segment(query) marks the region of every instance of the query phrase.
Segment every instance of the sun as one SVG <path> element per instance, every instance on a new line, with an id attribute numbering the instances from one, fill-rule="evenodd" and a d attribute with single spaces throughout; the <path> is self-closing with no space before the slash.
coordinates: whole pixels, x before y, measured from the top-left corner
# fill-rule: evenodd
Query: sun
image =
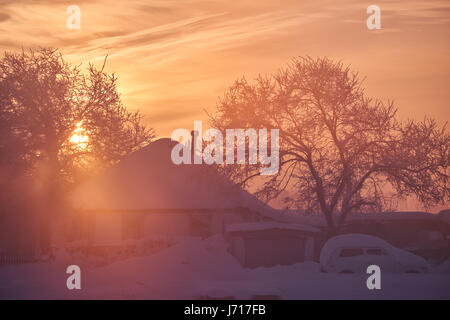
<path id="1" fill-rule="evenodd" d="M 76 124 L 76 127 L 69 141 L 73 144 L 82 149 L 86 148 L 89 141 L 89 137 L 86 132 L 86 130 L 82 125 L 82 121 L 80 121 L 80 122 Z"/>

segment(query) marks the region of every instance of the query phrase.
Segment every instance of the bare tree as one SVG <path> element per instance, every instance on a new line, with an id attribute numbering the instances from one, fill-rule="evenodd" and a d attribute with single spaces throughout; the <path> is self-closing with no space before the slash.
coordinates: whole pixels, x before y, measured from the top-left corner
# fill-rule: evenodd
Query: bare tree
<path id="1" fill-rule="evenodd" d="M 414 195 L 426 206 L 449 201 L 449 176 L 448 172 L 450 139 L 445 125 L 441 127 L 433 120 L 399 122 L 396 118 L 396 110 L 392 102 L 385 103 L 366 97 L 359 75 L 341 63 L 325 58 L 295 58 L 288 66 L 269 76 L 259 76 L 253 84 L 244 79 L 237 80 L 226 92 L 223 98 L 219 100 L 216 113 L 210 117 L 211 125 L 222 130 L 229 128 L 278 128 L 280 136 L 280 172 L 266 180 L 256 194 L 266 201 L 276 198 L 283 190 L 291 190 L 289 201 L 298 207 L 319 211 L 323 213 L 331 232 L 336 232 L 351 211 L 382 210 L 394 200 L 385 191 L 391 189 L 395 197 L 404 197 Z M 236 181 L 245 186 L 254 178 L 259 176 L 258 165 L 235 166 L 223 166 L 222 170 Z"/>
<path id="2" fill-rule="evenodd" d="M 62 178 L 66 181 L 74 182 L 76 170 L 89 165 L 89 168 L 107 166 L 117 162 L 128 154 L 148 144 L 154 137 L 153 130 L 145 127 L 138 112 L 130 112 L 122 105 L 117 89 L 117 76 L 96 69 L 90 64 L 86 74 L 82 73 L 77 66 L 70 66 L 56 49 L 44 49 L 24 51 L 20 53 L 6 53 L 0 61 L 0 116 L 8 126 L 15 139 L 21 140 L 24 147 L 22 156 L 31 162 L 39 161 L 47 163 L 56 178 Z M 88 139 L 83 145 L 71 142 L 71 138 L 80 125 Z"/>
<path id="3" fill-rule="evenodd" d="M 44 199 L 40 199 L 46 204 L 42 220 L 43 227 L 48 228 L 48 218 L 60 208 L 60 203 L 69 189 L 86 174 L 115 163 L 130 153 L 150 143 L 154 137 L 153 130 L 143 125 L 141 115 L 137 112 L 130 112 L 122 104 L 117 89 L 117 75 L 104 73 L 103 68 L 99 70 L 90 65 L 84 74 L 78 66 L 70 66 L 56 49 L 43 48 L 38 50 L 23 51 L 19 53 L 5 53 L 0 60 L 0 118 L 2 135 L 0 137 L 0 160 L 4 169 L 8 165 L 21 163 L 34 180 L 42 185 Z M 82 143 L 72 140 L 78 129 L 85 139 Z"/>

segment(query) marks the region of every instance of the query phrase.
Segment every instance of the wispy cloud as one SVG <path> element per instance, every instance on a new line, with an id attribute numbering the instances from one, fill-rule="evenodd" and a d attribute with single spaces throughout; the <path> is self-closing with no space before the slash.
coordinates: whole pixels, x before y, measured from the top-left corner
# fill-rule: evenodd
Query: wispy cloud
<path id="1" fill-rule="evenodd" d="M 421 111 L 425 102 L 423 92 L 434 96 L 435 111 L 442 116 L 448 114 L 446 106 L 449 96 L 448 90 L 443 89 L 442 81 L 449 78 L 448 68 L 450 3 L 446 1 L 392 0 L 378 0 L 373 3 L 364 3 L 358 0 L 303 0 L 218 1 L 214 0 L 131 0 L 125 1 L 103 0 L 0 0 L 0 50 L 15 50 L 23 47 L 50 46 L 60 48 L 69 61 L 102 63 L 105 56 L 109 55 L 107 70 L 118 72 L 123 101 L 129 108 L 142 110 L 161 134 L 167 134 L 176 126 L 189 126 L 193 117 L 201 116 L 204 108 L 214 108 L 216 99 L 236 77 L 274 71 L 291 57 L 299 55 L 326 55 L 349 62 L 373 81 L 374 93 L 395 98 L 407 108 Z M 376 4 L 381 7 L 382 30 L 368 31 L 365 22 L 367 18 L 366 9 L 369 4 Z M 67 5 L 78 4 L 82 13 L 81 30 L 66 29 Z M 427 77 L 427 83 L 404 79 L 413 76 L 419 78 Z"/>

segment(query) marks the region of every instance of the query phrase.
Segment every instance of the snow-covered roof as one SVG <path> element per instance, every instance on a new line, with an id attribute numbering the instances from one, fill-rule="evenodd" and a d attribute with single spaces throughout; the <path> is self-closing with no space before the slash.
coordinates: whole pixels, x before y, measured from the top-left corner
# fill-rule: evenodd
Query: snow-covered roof
<path id="1" fill-rule="evenodd" d="M 368 220 L 413 220 L 432 219 L 436 219 L 437 215 L 430 213 L 418 211 L 399 211 L 397 212 L 375 213 L 367 213 L 353 214 L 348 217 L 347 221 Z"/>
<path id="2" fill-rule="evenodd" d="M 229 232 L 239 232 L 252 231 L 271 230 L 275 229 L 284 230 L 298 230 L 308 232 L 320 232 L 320 230 L 314 227 L 308 225 L 298 224 L 285 223 L 275 222 L 255 222 L 251 223 L 234 224 L 227 226 L 226 231 Z"/>
<path id="3" fill-rule="evenodd" d="M 410 221 L 419 220 L 434 220 L 440 218 L 445 221 L 445 217 L 439 217 L 435 214 L 424 212 L 400 212 L 368 213 L 354 213 L 349 215 L 346 220 L 345 224 L 353 223 L 361 221 L 363 222 L 400 221 L 406 220 Z M 326 227 L 327 224 L 323 214 L 318 213 L 318 214 L 309 215 L 299 212 L 284 210 L 276 213 L 277 220 L 288 223 L 296 223 L 310 225 L 317 227 Z M 334 218 L 336 219 L 339 215 L 335 214 Z"/>
<path id="4" fill-rule="evenodd" d="M 212 166 L 206 165 L 186 164 L 176 165 L 171 162 L 171 150 L 178 143 L 170 139 L 164 138 L 153 142 L 148 146 L 132 154 L 116 165 L 104 171 L 76 189 L 73 195 L 74 207 L 89 210 L 138 210 L 161 209 L 204 209 L 245 207 L 250 209 L 269 213 L 275 210 L 265 205 L 246 191 L 240 188 L 219 174 Z"/>

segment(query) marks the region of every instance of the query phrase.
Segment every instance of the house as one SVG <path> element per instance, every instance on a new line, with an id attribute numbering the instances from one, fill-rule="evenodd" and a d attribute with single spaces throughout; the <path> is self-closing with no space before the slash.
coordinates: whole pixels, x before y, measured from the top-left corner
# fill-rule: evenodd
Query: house
<path id="1" fill-rule="evenodd" d="M 259 212 L 272 210 L 247 192 L 220 175 L 213 166 L 203 165 L 172 164 L 171 151 L 178 142 L 163 138 L 138 151 L 79 187 L 73 194 L 73 204 L 76 209 L 68 228 L 65 232 L 67 243 L 77 245 L 81 243 L 91 248 L 103 247 L 109 249 L 120 247 L 127 243 L 139 242 L 145 246 L 169 245 L 187 236 L 197 236 L 204 237 L 223 232 L 227 226 L 234 223 L 256 221 L 264 219 Z"/>

